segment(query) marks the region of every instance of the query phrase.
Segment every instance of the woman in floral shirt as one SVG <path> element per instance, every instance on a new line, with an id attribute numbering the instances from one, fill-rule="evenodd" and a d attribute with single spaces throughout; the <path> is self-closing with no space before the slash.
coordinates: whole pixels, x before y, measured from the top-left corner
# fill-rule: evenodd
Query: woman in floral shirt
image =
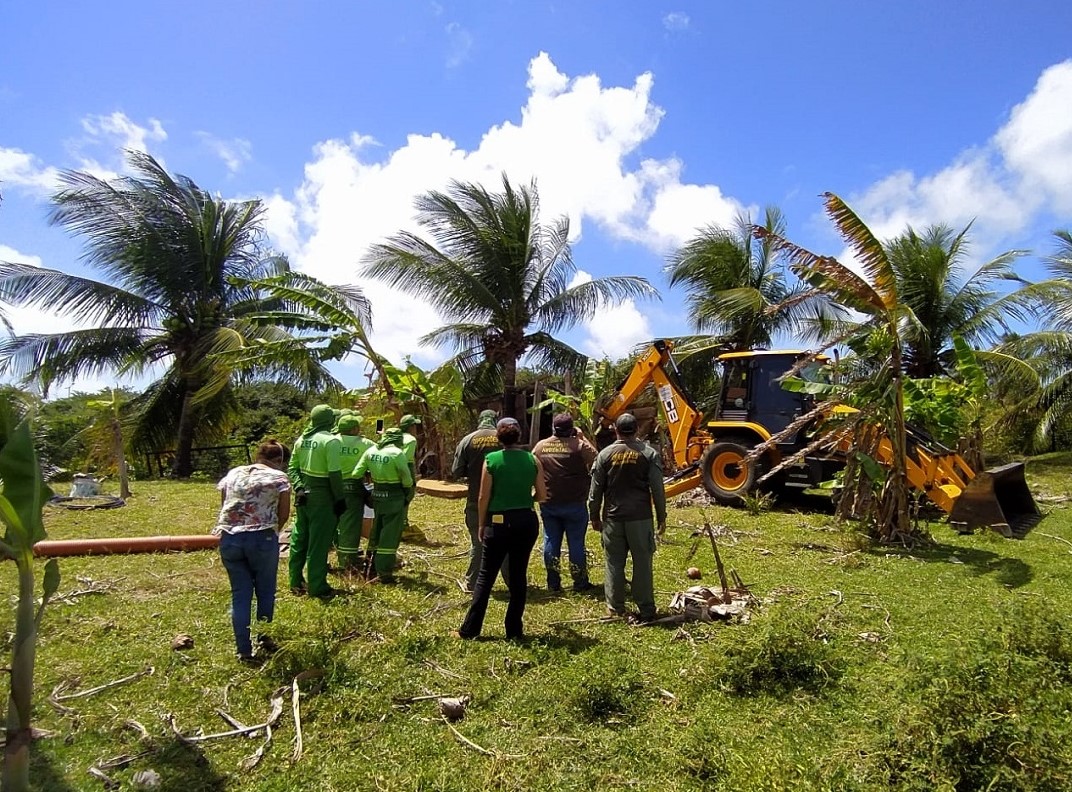
<path id="1" fill-rule="evenodd" d="M 288 449 L 273 439 L 258 446 L 254 464 L 233 468 L 217 485 L 221 493 L 221 509 L 213 533 L 220 536 L 220 555 L 230 581 L 232 597 L 232 621 L 238 657 L 243 663 L 254 660 L 250 630 L 252 602 L 256 593 L 258 621 L 269 622 L 273 619 L 279 554 L 278 533 L 289 518 L 291 500 L 289 479 L 284 471 L 289 457 Z M 270 651 L 273 645 L 267 636 L 257 636 L 262 649 Z"/>

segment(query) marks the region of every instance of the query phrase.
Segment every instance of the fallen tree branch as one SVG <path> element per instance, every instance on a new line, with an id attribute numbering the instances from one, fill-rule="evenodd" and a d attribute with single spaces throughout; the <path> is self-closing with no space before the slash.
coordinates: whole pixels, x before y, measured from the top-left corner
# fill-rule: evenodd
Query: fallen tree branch
<path id="1" fill-rule="evenodd" d="M 1036 533 L 1039 535 L 1059 541 L 1064 543 L 1072 547 L 1072 541 L 1050 534 L 1038 531 Z M 1072 551 L 1068 552 L 1072 553 Z"/>
<path id="2" fill-rule="evenodd" d="M 244 770 L 251 770 L 260 762 L 272 738 L 272 731 L 271 726 L 266 724 L 266 736 L 263 742 L 255 752 L 241 761 L 239 767 Z"/>
<path id="3" fill-rule="evenodd" d="M 215 711 L 224 721 L 234 729 L 241 730 L 249 728 L 247 725 L 239 721 L 220 708 L 216 708 Z M 247 733 L 247 737 L 251 738 L 257 735 L 255 731 L 251 731 Z"/>
<path id="4" fill-rule="evenodd" d="M 495 758 L 504 758 L 517 759 L 524 758 L 524 755 L 508 754 L 504 754 L 484 748 L 461 734 L 449 721 L 446 717 L 442 717 L 443 721 L 457 739 L 462 744 L 484 755 Z"/>
<path id="5" fill-rule="evenodd" d="M 613 622 L 621 620 L 616 616 L 603 616 L 601 617 L 585 617 L 549 622 L 547 626 L 555 626 L 567 624 Z"/>
<path id="6" fill-rule="evenodd" d="M 265 728 L 267 724 L 260 724 L 224 732 L 191 736 L 184 735 L 178 727 L 174 715 L 169 712 L 165 717 L 170 726 L 172 731 L 181 742 L 192 744 L 217 739 L 248 734 Z"/>
<path id="7" fill-rule="evenodd" d="M 297 676 L 292 680 L 292 710 L 295 726 L 295 745 L 292 757 L 292 761 L 296 762 L 300 760 L 303 752 L 303 739 L 300 715 L 300 693 Z"/>
<path id="8" fill-rule="evenodd" d="M 103 783 L 107 789 L 114 789 L 119 787 L 119 782 L 111 778 L 96 766 L 90 766 L 87 771 L 92 776 L 103 782 Z"/>
<path id="9" fill-rule="evenodd" d="M 110 688 L 136 680 L 143 677 L 152 675 L 155 669 L 151 666 L 144 670 L 120 679 L 115 680 L 92 688 L 74 693 L 63 695 L 55 695 L 55 690 L 52 698 L 57 702 L 90 696 Z"/>
<path id="10" fill-rule="evenodd" d="M 153 753 L 153 750 L 149 749 L 136 754 L 122 754 L 111 759 L 99 762 L 95 765 L 99 770 L 118 769 L 126 766 L 137 760 Z"/>
<path id="11" fill-rule="evenodd" d="M 138 733 L 140 740 L 152 740 L 151 736 L 145 726 L 133 719 L 129 719 L 123 722 L 123 727 L 132 730 Z"/>

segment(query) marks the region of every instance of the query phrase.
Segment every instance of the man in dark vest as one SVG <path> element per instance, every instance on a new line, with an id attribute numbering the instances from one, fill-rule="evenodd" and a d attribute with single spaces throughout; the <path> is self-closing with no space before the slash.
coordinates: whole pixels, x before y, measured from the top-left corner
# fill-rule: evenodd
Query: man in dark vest
<path id="1" fill-rule="evenodd" d="M 637 422 L 632 414 L 622 414 L 615 423 L 617 440 L 599 453 L 592 467 L 592 479 L 588 505 L 593 530 L 600 531 L 605 554 L 605 597 L 610 615 L 625 616 L 625 570 L 627 555 L 631 554 L 633 563 L 632 597 L 638 608 L 640 621 L 651 621 L 656 615 L 653 579 L 653 554 L 655 550 L 655 522 L 661 532 L 665 529 L 666 507 L 661 460 L 657 451 L 636 438 Z M 654 505 L 655 521 L 652 516 Z"/>
<path id="2" fill-rule="evenodd" d="M 456 449 L 452 467 L 452 474 L 455 479 L 467 478 L 468 490 L 465 508 L 465 523 L 471 539 L 470 560 L 465 576 L 466 590 L 472 592 L 480 569 L 482 557 L 482 544 L 478 535 L 478 499 L 483 465 L 486 455 L 501 448 L 496 433 L 496 411 L 485 410 L 480 413 L 476 430 L 462 438 Z M 508 557 L 501 567 L 502 579 L 508 584 Z"/>

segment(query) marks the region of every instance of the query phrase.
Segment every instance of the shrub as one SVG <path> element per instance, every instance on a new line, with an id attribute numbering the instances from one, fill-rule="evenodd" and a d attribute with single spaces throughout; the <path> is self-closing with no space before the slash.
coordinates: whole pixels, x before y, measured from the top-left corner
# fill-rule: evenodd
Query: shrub
<path id="1" fill-rule="evenodd" d="M 584 668 L 575 677 L 575 688 L 570 698 L 572 707 L 583 720 L 593 723 L 613 724 L 623 718 L 634 714 L 643 706 L 647 704 L 648 698 L 645 694 L 645 684 L 636 669 L 618 660 Z"/>
<path id="2" fill-rule="evenodd" d="M 731 644 L 726 651 L 718 680 L 728 691 L 740 695 L 755 695 L 763 693 L 780 695 L 799 689 L 817 693 L 836 680 L 842 674 L 842 663 L 828 642 L 822 622 L 824 614 L 810 613 L 787 605 L 773 609 L 754 620 L 742 631 L 743 639 Z"/>

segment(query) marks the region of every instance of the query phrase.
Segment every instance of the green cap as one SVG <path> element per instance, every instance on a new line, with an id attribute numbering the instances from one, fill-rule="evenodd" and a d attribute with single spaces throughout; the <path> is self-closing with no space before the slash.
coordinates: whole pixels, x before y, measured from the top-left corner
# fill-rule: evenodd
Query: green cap
<path id="1" fill-rule="evenodd" d="M 422 423 L 420 418 L 412 414 L 403 415 L 399 423 L 399 427 L 403 429 L 413 425 L 419 425 Z"/>
<path id="2" fill-rule="evenodd" d="M 377 444 L 377 448 L 382 448 L 388 445 L 396 445 L 401 446 L 404 440 L 401 428 L 396 427 L 385 430 Z"/>
<path id="3" fill-rule="evenodd" d="M 335 432 L 342 434 L 347 433 L 361 426 L 362 420 L 360 416 L 351 412 L 350 414 L 345 414 L 339 418 L 335 426 Z"/>
<path id="4" fill-rule="evenodd" d="M 479 414 L 478 424 L 478 428 L 494 428 L 496 423 L 497 415 L 496 411 L 488 409 L 483 411 Z"/>

